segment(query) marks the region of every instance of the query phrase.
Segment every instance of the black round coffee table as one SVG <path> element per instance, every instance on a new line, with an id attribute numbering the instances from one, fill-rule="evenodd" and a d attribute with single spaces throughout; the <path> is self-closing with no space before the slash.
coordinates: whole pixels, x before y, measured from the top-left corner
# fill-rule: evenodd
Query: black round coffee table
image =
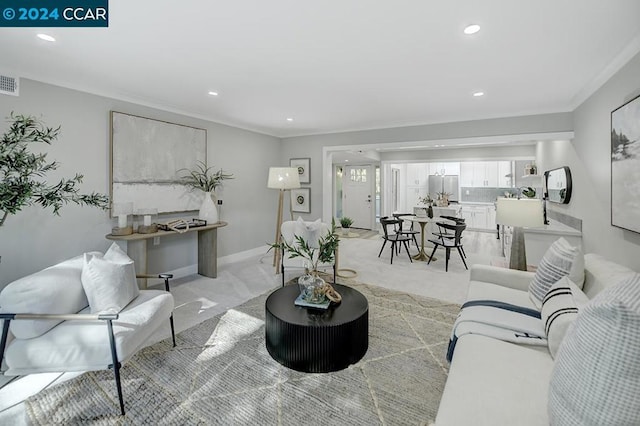
<path id="1" fill-rule="evenodd" d="M 299 294 L 298 285 L 289 285 L 274 291 L 267 299 L 265 304 L 266 314 L 266 347 L 271 356 L 284 366 L 299 371 L 315 373 L 321 373 L 341 370 L 360 360 L 368 350 L 368 301 L 359 291 L 346 286 L 334 284 L 334 288 L 341 294 L 343 300 L 337 305 L 333 304 L 326 310 L 296 306 L 294 302 Z"/>

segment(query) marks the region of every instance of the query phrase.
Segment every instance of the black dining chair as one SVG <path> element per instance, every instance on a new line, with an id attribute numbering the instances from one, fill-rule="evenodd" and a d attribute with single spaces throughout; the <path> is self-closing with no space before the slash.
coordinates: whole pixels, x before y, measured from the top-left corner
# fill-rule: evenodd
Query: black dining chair
<path id="1" fill-rule="evenodd" d="M 455 232 L 447 229 L 439 229 L 438 232 L 432 232 L 433 235 L 439 238 L 446 238 L 451 239 L 455 238 Z M 449 220 L 458 224 L 464 224 L 466 219 L 457 217 L 443 215 L 438 218 Z M 460 249 L 462 251 L 462 255 L 466 258 L 466 254 L 461 244 Z"/>
<path id="2" fill-rule="evenodd" d="M 410 220 L 402 219 L 405 217 L 411 217 L 415 215 L 408 213 L 394 213 L 393 217 L 401 222 L 396 226 L 395 231 L 398 234 L 405 235 L 409 236 L 418 248 L 419 248 L 416 236 L 420 231 L 414 230 L 414 222 Z M 399 245 L 397 248 L 400 249 Z"/>
<path id="3" fill-rule="evenodd" d="M 436 239 L 432 239 L 428 240 L 434 245 L 434 248 L 429 259 L 428 264 L 429 264 L 439 246 L 442 246 L 446 251 L 446 256 L 445 271 L 448 271 L 448 264 L 449 262 L 451 249 L 456 248 L 466 269 L 469 270 L 466 263 L 461 241 L 463 231 L 466 229 L 466 223 L 458 223 L 454 224 L 442 222 L 438 222 L 436 223 L 440 230 L 440 237 Z M 448 230 L 450 234 L 454 234 L 452 238 L 444 236 Z"/>
<path id="4" fill-rule="evenodd" d="M 384 242 L 379 253 L 378 257 L 380 257 L 383 250 L 387 242 L 391 242 L 391 265 L 393 262 L 393 256 L 400 244 L 404 246 L 410 262 L 412 262 L 412 259 L 408 249 L 408 242 L 412 240 L 408 235 L 404 235 L 395 233 L 395 227 L 399 225 L 400 219 L 392 219 L 386 216 L 380 218 L 380 222 L 383 230 L 383 238 Z M 389 227 L 392 227 L 394 229 L 394 233 L 389 233 Z"/>

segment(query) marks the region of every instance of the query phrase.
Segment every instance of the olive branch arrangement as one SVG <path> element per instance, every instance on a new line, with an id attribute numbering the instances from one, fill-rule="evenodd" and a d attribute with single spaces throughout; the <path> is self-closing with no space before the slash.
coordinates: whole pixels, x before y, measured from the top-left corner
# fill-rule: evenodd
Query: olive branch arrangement
<path id="1" fill-rule="evenodd" d="M 9 214 L 15 214 L 25 207 L 38 204 L 44 208 L 53 207 L 53 213 L 59 216 L 59 211 L 63 205 L 70 202 L 80 205 L 87 205 L 107 209 L 109 205 L 109 196 L 93 192 L 89 194 L 81 194 L 77 186 L 82 183 L 83 175 L 76 173 L 74 177 L 69 179 L 63 178 L 58 183 L 51 185 L 44 181 L 45 174 L 60 167 L 57 161 L 47 162 L 47 153 L 40 153 L 36 154 L 29 151 L 32 144 L 44 143 L 49 145 L 59 137 L 60 127 L 54 128 L 45 126 L 42 121 L 33 116 L 17 115 L 12 112 L 9 118 L 10 126 L 0 141 L 0 226 L 2 226 Z"/>

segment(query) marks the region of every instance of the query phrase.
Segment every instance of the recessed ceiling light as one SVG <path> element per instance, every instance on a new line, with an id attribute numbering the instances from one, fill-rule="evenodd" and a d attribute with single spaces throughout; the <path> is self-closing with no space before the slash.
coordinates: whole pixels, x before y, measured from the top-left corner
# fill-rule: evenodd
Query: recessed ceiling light
<path id="1" fill-rule="evenodd" d="M 473 96 L 476 97 L 480 97 L 484 96 L 485 93 L 481 91 L 480 91 L 473 93 Z"/>
<path id="2" fill-rule="evenodd" d="M 469 35 L 477 33 L 480 29 L 480 26 L 476 24 L 473 24 L 466 27 L 465 26 L 464 33 L 468 35 Z"/>
<path id="3" fill-rule="evenodd" d="M 54 37 L 47 34 L 42 33 L 38 33 L 40 34 L 37 34 L 37 37 L 43 40 L 50 42 L 55 42 L 56 40 Z"/>
<path id="4" fill-rule="evenodd" d="M 213 91 L 209 91 L 208 94 L 212 96 L 218 96 L 218 92 Z"/>
<path id="5" fill-rule="evenodd" d="M 349 160 L 347 159 L 343 160 L 346 162 L 349 162 Z"/>
<path id="6" fill-rule="evenodd" d="M 291 122 L 293 121 L 293 118 L 289 117 L 290 118 L 286 118 L 286 121 Z"/>

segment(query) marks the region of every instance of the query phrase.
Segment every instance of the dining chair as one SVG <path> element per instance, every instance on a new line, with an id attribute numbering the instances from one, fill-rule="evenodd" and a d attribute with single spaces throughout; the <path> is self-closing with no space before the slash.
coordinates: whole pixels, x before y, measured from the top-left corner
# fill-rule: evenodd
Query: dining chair
<path id="1" fill-rule="evenodd" d="M 447 229 L 439 229 L 438 232 L 432 232 L 433 235 L 439 238 L 444 237 L 442 238 L 455 239 L 455 232 Z M 440 218 L 449 220 L 458 224 L 464 224 L 466 219 L 453 216 L 444 215 L 439 217 Z M 466 254 L 461 244 L 460 249 L 464 257 L 466 258 Z"/>
<path id="2" fill-rule="evenodd" d="M 412 259 L 408 249 L 408 242 L 411 241 L 411 237 L 407 235 L 403 235 L 395 232 L 395 228 L 402 221 L 398 219 L 392 219 L 386 216 L 379 219 L 383 230 L 383 239 L 384 241 L 378 256 L 379 258 L 387 242 L 391 242 L 391 265 L 393 262 L 393 255 L 401 243 L 404 247 L 411 263 Z M 389 233 L 389 227 L 394 228 L 394 233 Z"/>
<path id="3" fill-rule="evenodd" d="M 414 222 L 410 220 L 403 219 L 403 217 L 411 217 L 415 215 L 408 213 L 394 213 L 393 216 L 396 219 L 400 221 L 396 228 L 396 233 L 409 236 L 419 249 L 419 246 L 417 240 L 416 235 L 420 232 L 414 229 Z"/>
<path id="4" fill-rule="evenodd" d="M 465 259 L 466 256 L 463 253 L 461 240 L 462 234 L 466 227 L 466 223 L 460 223 L 454 224 L 442 222 L 438 222 L 436 223 L 440 230 L 440 237 L 436 239 L 431 239 L 428 241 L 435 245 L 427 264 L 429 264 L 438 247 L 442 246 L 446 251 L 445 271 L 448 271 L 448 264 L 449 262 L 451 249 L 457 249 L 460 256 L 466 269 L 468 269 Z M 445 231 L 449 231 L 454 234 L 452 239 L 444 236 Z"/>

